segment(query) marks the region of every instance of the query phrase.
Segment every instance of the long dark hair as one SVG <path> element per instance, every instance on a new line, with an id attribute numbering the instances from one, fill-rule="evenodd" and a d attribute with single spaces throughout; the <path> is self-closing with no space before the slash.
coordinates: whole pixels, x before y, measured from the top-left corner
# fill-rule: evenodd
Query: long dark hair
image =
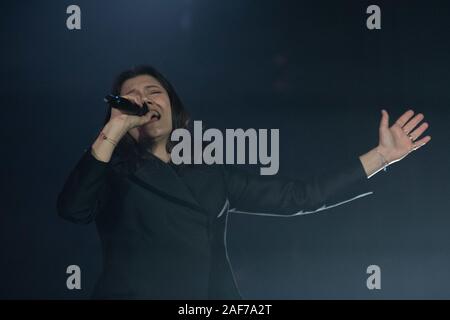
<path id="1" fill-rule="evenodd" d="M 113 82 L 111 93 L 115 95 L 120 95 L 121 87 L 126 80 L 142 75 L 148 75 L 155 78 L 167 92 L 170 102 L 172 117 L 172 131 L 179 128 L 183 128 L 188 129 L 190 124 L 190 116 L 184 106 L 171 83 L 157 70 L 153 67 L 148 65 L 139 65 L 131 68 L 120 73 Z M 152 144 L 144 143 L 137 143 L 131 135 L 127 132 L 125 136 L 120 140 L 115 150 L 123 159 L 130 160 L 135 163 L 139 159 L 147 157 L 149 148 Z M 104 125 L 108 122 L 111 116 L 111 108 L 108 106 L 104 121 Z M 174 144 L 169 138 L 165 149 L 170 153 L 174 145 Z"/>

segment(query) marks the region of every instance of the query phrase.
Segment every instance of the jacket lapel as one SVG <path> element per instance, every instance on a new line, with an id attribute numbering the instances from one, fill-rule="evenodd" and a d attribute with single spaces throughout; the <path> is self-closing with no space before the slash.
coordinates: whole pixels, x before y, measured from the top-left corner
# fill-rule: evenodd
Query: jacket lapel
<path id="1" fill-rule="evenodd" d="M 137 169 L 134 174 L 130 175 L 129 178 L 137 184 L 150 191 L 156 193 L 170 201 L 173 201 L 199 211 L 206 212 L 204 208 L 199 205 L 188 188 L 185 184 L 170 166 L 154 156 L 152 158 L 144 160 L 142 166 Z"/>

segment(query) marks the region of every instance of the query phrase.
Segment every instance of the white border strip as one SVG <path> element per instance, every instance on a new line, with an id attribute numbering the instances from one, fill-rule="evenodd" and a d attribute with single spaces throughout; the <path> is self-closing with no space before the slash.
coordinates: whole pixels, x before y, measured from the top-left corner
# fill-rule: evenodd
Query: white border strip
<path id="1" fill-rule="evenodd" d="M 355 200 L 359 198 L 360 198 L 373 194 L 373 192 L 371 191 L 357 196 L 347 200 L 328 206 L 324 205 L 321 207 L 315 210 L 311 211 L 305 211 L 301 210 L 301 211 L 291 214 L 285 215 L 281 214 L 267 213 L 259 213 L 246 211 L 242 211 L 238 210 L 235 208 L 228 210 L 228 212 L 235 213 L 247 214 L 263 216 L 280 217 L 290 217 L 309 214 L 333 208 L 338 206 Z M 226 204 L 230 205 L 229 204 L 229 203 L 228 198 Z M 218 215 L 220 216 L 223 212 L 222 212 Z"/>

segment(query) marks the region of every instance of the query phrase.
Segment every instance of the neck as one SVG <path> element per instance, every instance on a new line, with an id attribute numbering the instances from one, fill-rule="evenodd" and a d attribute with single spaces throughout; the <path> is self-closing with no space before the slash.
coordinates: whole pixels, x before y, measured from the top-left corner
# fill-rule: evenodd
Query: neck
<path id="1" fill-rule="evenodd" d="M 153 145 L 151 152 L 154 155 L 159 158 L 163 161 L 167 163 L 170 161 L 170 155 L 167 151 L 166 149 L 166 145 L 167 141 L 163 140 L 164 141 L 159 141 Z"/>

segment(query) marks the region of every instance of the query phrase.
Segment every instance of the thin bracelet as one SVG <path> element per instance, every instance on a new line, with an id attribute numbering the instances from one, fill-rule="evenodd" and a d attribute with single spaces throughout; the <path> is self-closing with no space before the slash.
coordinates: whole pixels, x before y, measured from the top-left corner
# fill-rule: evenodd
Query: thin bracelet
<path id="1" fill-rule="evenodd" d="M 108 137 L 103 133 L 105 132 L 101 132 L 100 135 L 102 138 L 103 139 L 110 142 L 111 143 L 115 146 L 117 146 L 117 141 L 114 140 Z"/>
<path id="2" fill-rule="evenodd" d="M 389 166 L 389 162 L 387 162 L 385 158 L 378 150 L 379 149 L 375 149 L 376 153 L 381 157 L 383 169 L 386 173 L 387 169 L 388 164 Z"/>

